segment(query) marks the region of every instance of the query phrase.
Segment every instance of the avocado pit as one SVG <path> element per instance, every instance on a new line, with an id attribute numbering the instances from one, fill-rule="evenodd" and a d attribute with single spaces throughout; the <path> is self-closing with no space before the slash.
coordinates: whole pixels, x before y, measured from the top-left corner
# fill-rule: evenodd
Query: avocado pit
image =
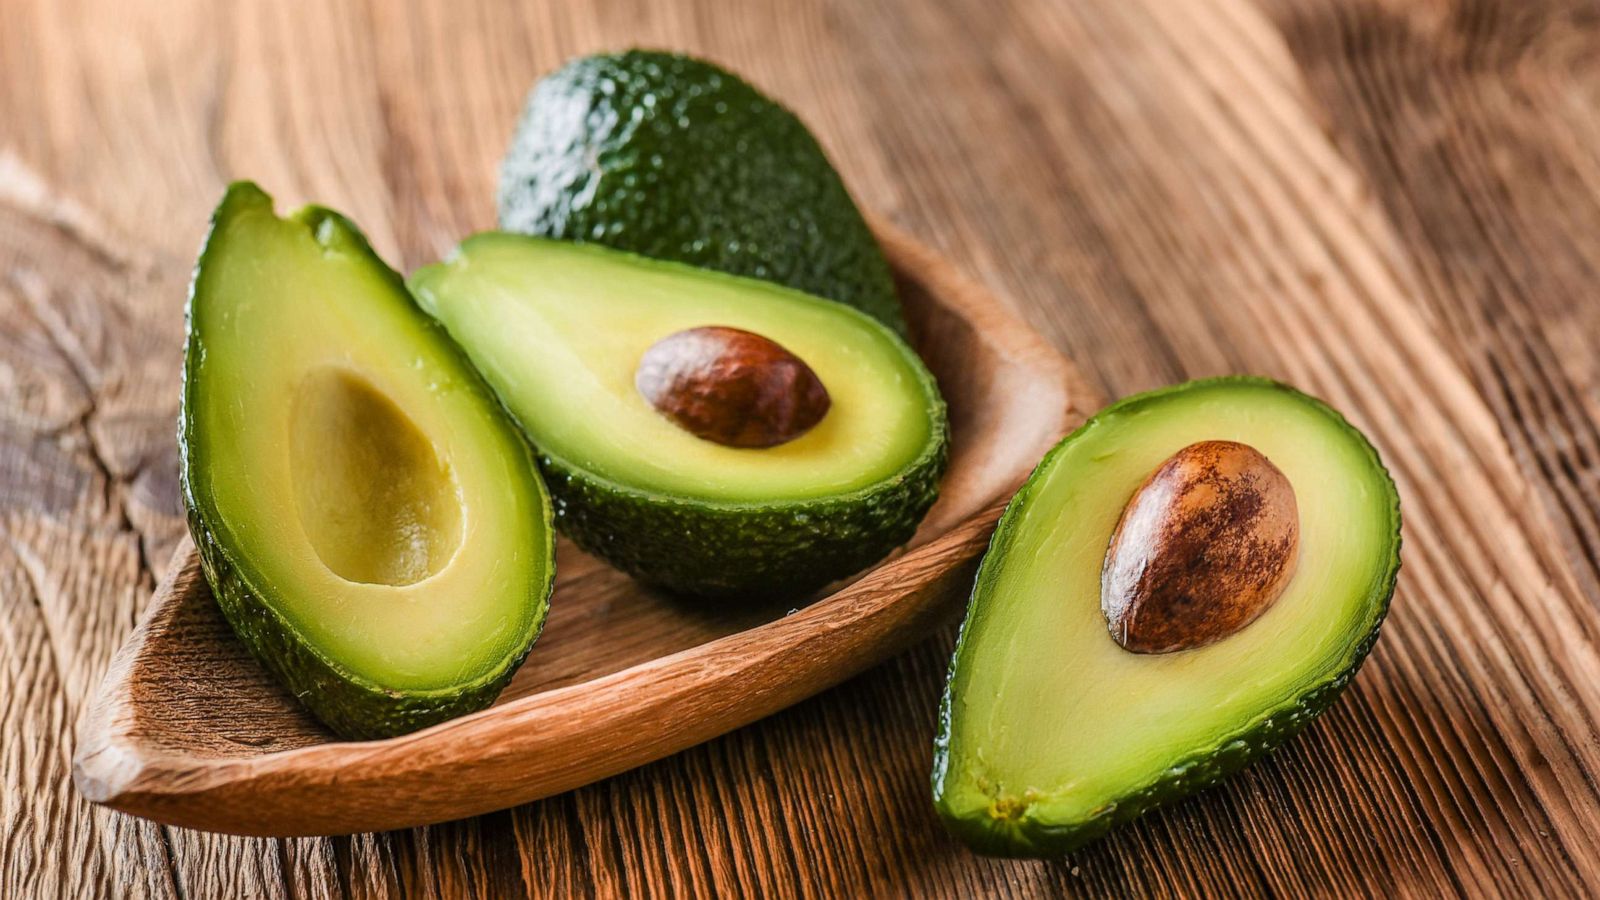
<path id="1" fill-rule="evenodd" d="M 832 405 L 829 394 L 813 370 L 794 353 L 766 337 L 740 329 L 723 326 L 705 326 L 679 331 L 657 342 L 643 354 L 635 374 L 635 388 L 657 411 L 695 436 L 726 446 L 740 448 L 768 448 L 796 439 L 819 423 Z"/>
<path id="2" fill-rule="evenodd" d="M 1208 645 L 1238 632 L 1261 616 L 1281 595 L 1291 579 L 1298 553 L 1299 523 L 1295 492 L 1282 471 L 1254 448 L 1233 441 L 1204 441 L 1184 447 L 1158 467 L 1133 494 L 1119 520 L 1107 550 L 1101 576 L 1101 606 L 1112 636 L 1122 648 L 1134 653 L 1166 653 Z"/>

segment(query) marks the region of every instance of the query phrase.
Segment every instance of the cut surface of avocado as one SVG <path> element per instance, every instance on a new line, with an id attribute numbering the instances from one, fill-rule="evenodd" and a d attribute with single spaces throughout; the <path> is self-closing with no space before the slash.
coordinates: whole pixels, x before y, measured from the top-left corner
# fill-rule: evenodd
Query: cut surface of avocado
<path id="1" fill-rule="evenodd" d="M 410 281 L 421 305 L 445 325 L 511 410 L 537 448 L 556 501 L 558 524 L 589 550 L 648 582 L 694 594 L 794 594 L 857 571 L 907 540 L 934 498 L 947 453 L 945 410 L 931 376 L 912 350 L 885 327 L 852 309 L 771 284 L 653 260 L 595 246 L 491 232 L 468 239 L 448 262 L 420 270 Z M 765 448 L 731 447 L 694 435 L 650 405 L 634 384 L 642 356 L 665 337 L 704 325 L 740 329 L 775 342 L 811 367 L 832 400 L 821 420 L 793 440 Z"/>
<path id="2" fill-rule="evenodd" d="M 634 50 L 579 57 L 539 81 L 530 95 L 502 166 L 498 199 L 501 227 L 509 231 L 595 243 L 652 257 L 770 281 L 859 308 L 903 334 L 905 328 L 889 265 L 841 179 L 806 126 L 790 112 L 732 73 L 706 61 L 661 51 Z"/>
<path id="3" fill-rule="evenodd" d="M 1279 743 L 1324 710 L 1353 675 L 1378 635 L 1399 566 L 1400 510 L 1394 484 L 1367 440 L 1327 405 L 1283 385 L 1256 378 L 1221 378 L 1190 383 L 1126 399 L 1102 411 L 1048 454 L 1007 509 L 980 569 L 952 665 L 942 709 L 933 782 L 936 807 L 952 830 L 978 850 L 1005 855 L 1044 855 L 1072 850 L 1152 807 L 1213 783 Z M 1111 637 L 1101 606 L 1102 563 L 1124 507 L 1148 476 L 1180 450 L 1203 441 L 1232 441 L 1256 449 L 1285 475 L 1298 502 L 1299 558 L 1285 590 L 1263 614 L 1238 632 L 1197 648 L 1157 654 L 1129 653 Z"/>
<path id="4" fill-rule="evenodd" d="M 366 738 L 411 730 L 491 703 L 529 650 L 544 620 L 553 573 L 552 511 L 529 449 L 490 391 L 436 323 L 417 309 L 399 278 L 375 256 L 353 224 L 316 206 L 279 219 L 265 193 L 243 182 L 232 186 L 218 208 L 195 274 L 189 307 L 181 440 L 183 492 L 208 579 L 224 612 L 243 641 L 317 716 L 342 735 Z"/>

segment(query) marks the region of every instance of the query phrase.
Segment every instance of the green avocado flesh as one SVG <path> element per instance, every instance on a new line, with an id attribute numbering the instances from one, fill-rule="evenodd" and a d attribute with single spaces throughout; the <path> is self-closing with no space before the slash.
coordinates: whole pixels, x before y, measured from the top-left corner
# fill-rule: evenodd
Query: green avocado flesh
<path id="1" fill-rule="evenodd" d="M 1105 409 L 1050 452 L 1008 507 L 980 569 L 952 666 L 943 704 L 933 779 L 936 806 L 952 831 L 981 851 L 1006 855 L 1044 855 L 1070 851 L 1154 806 L 1215 782 L 1281 742 L 1325 709 L 1351 678 L 1375 640 L 1394 586 L 1399 563 L 1400 516 L 1394 484 L 1367 440 L 1327 405 L 1282 385 L 1253 377 L 1198 381 L 1130 398 Z M 1131 654 L 1113 641 L 1101 610 L 1100 575 L 1107 547 L 1125 504 L 1148 475 L 1179 449 L 1203 440 L 1233 440 L 1258 449 L 1286 475 L 1296 494 L 1300 525 L 1300 560 L 1285 592 L 1254 624 L 1209 646 L 1163 654 Z"/>
<path id="2" fill-rule="evenodd" d="M 558 525 L 584 547 L 644 581 L 692 594 L 781 596 L 802 593 L 859 570 L 907 540 L 934 499 L 946 458 L 947 428 L 944 407 L 932 378 L 913 351 L 885 327 L 850 308 L 781 287 L 596 247 L 503 233 L 471 237 L 447 262 L 420 270 L 410 281 L 421 306 L 441 321 L 500 395 L 538 450 L 556 504 Z M 765 449 L 736 449 L 697 437 L 660 414 L 633 385 L 636 369 L 647 348 L 673 333 L 700 326 L 727 326 L 757 333 L 787 348 L 812 368 L 832 398 L 831 408 L 815 427 L 788 443 Z"/>
<path id="3" fill-rule="evenodd" d="M 437 324 L 417 309 L 398 276 L 377 258 L 351 222 L 328 210 L 310 206 L 286 218 L 275 217 L 270 198 L 252 184 L 232 185 L 217 210 L 191 286 L 180 436 L 183 492 L 206 575 L 223 611 L 245 644 L 318 717 L 344 737 L 373 737 L 406 732 L 490 704 L 528 652 L 545 618 L 553 573 L 552 511 L 529 448 L 489 391 Z"/>
<path id="4" fill-rule="evenodd" d="M 817 141 L 798 118 L 731 73 L 704 61 L 669 53 L 636 50 L 578 58 L 540 81 L 531 94 L 500 173 L 499 218 L 504 230 L 600 244 L 648 256 L 775 282 L 859 308 L 903 334 L 904 327 L 890 269 L 865 221 Z"/>

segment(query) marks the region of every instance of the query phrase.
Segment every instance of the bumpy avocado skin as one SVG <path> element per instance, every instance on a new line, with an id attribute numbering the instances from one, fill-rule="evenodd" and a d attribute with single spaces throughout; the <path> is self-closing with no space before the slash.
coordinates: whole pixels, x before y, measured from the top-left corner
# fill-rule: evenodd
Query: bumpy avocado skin
<path id="1" fill-rule="evenodd" d="M 195 270 L 186 304 L 185 378 L 179 416 L 180 490 L 204 575 L 227 621 L 250 653 L 323 723 L 341 737 L 360 740 L 388 737 L 410 732 L 490 706 L 518 669 L 543 628 L 553 581 L 553 542 L 544 552 L 552 561 L 537 597 L 538 620 L 526 643 L 499 668 L 466 685 L 442 691 L 395 691 L 374 684 L 311 647 L 290 623 L 265 602 L 247 566 L 235 558 L 216 537 L 221 518 L 196 491 L 194 477 L 193 406 L 199 386 L 196 371 L 206 349 L 194 323 L 195 298 L 204 264 L 228 218 L 243 209 L 271 205 L 271 198 L 251 182 L 235 182 L 215 210 Z M 348 248 L 365 255 L 409 299 L 403 279 L 380 259 L 354 224 L 337 212 L 309 206 L 293 215 L 315 234 L 325 227 L 339 231 Z M 545 503 L 546 535 L 553 535 L 552 508 Z M 493 396 L 486 384 L 480 386 L 486 396 Z"/>
<path id="2" fill-rule="evenodd" d="M 1123 797 L 1088 821 L 1067 825 L 1046 823 L 1026 817 L 1014 818 L 1001 815 L 975 818 L 956 814 L 939 800 L 937 777 L 935 781 L 935 804 L 947 829 L 974 850 L 990 856 L 1022 858 L 1059 856 L 1077 850 L 1105 836 L 1113 827 L 1127 823 L 1150 811 L 1215 785 L 1281 745 L 1329 708 L 1354 675 L 1377 639 L 1379 628 L 1376 624 L 1354 648 L 1347 668 L 1237 738 L 1193 754 L 1167 770 L 1156 782 Z M 940 735 L 936 742 L 935 772 L 948 763 L 950 694 L 946 694 L 940 709 Z"/>
<path id="3" fill-rule="evenodd" d="M 948 457 L 947 426 L 942 401 L 936 400 L 936 432 L 917 459 L 895 477 L 853 493 L 814 500 L 773 503 L 713 504 L 650 494 L 613 483 L 548 455 L 540 455 L 541 466 L 554 503 L 557 527 L 582 548 L 643 582 L 677 593 L 712 598 L 784 598 L 800 596 L 870 566 L 909 540 L 936 497 Z"/>
<path id="4" fill-rule="evenodd" d="M 648 256 L 775 282 L 856 307 L 904 335 L 905 330 L 890 268 L 849 193 L 814 137 L 797 117 L 731 73 L 702 60 L 661 52 L 633 50 L 578 58 L 540 81 L 530 96 L 502 166 L 498 198 L 500 225 L 506 230 L 576 241 L 591 241 Z"/>
<path id="5" fill-rule="evenodd" d="M 939 710 L 939 731 L 935 739 L 932 785 L 935 807 L 948 830 L 978 853 L 1003 857 L 1055 857 L 1077 850 L 1105 836 L 1114 827 L 1131 821 L 1153 809 L 1177 801 L 1220 782 L 1278 747 L 1328 709 L 1356 674 L 1378 638 L 1397 581 L 1401 542 L 1399 494 L 1371 443 L 1338 412 L 1317 399 L 1269 379 L 1250 376 L 1229 376 L 1193 381 L 1128 397 L 1103 410 L 1046 454 L 1031 477 L 1011 500 L 995 531 L 972 592 L 976 598 L 1004 564 L 1010 537 L 1054 457 L 1101 418 L 1132 405 L 1186 391 L 1226 382 L 1252 383 L 1292 393 L 1307 403 L 1319 407 L 1363 444 L 1372 467 L 1383 475 L 1394 527 L 1387 569 L 1378 586 L 1379 607 L 1370 630 L 1350 646 L 1343 661 L 1325 681 L 1307 686 L 1303 692 L 1253 726 L 1185 757 L 1147 785 L 1121 797 L 1088 820 L 1075 823 L 1051 823 L 993 808 L 976 817 L 951 808 L 944 793 L 945 775 L 951 765 L 951 740 L 956 664 L 968 635 L 970 616 L 962 625 Z"/>
<path id="6" fill-rule="evenodd" d="M 491 705 L 533 646 L 531 640 L 502 670 L 455 691 L 413 692 L 387 690 L 364 680 L 296 638 L 293 626 L 264 602 L 238 566 L 217 541 L 186 489 L 183 496 L 190 501 L 189 524 L 198 548 L 205 577 L 226 619 L 253 656 L 323 723 L 341 737 L 362 740 L 388 737 L 411 732 Z"/>

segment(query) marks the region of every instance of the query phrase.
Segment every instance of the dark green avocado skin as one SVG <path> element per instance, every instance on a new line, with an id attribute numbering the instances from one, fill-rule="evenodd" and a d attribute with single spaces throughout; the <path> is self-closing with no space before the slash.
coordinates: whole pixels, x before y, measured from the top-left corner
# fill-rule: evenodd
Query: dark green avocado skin
<path id="1" fill-rule="evenodd" d="M 935 807 L 948 830 L 978 853 L 1003 857 L 1055 857 L 1077 850 L 1105 836 L 1113 828 L 1220 782 L 1283 744 L 1329 708 L 1356 674 L 1378 638 L 1396 584 L 1400 563 L 1400 515 L 1398 494 L 1374 447 L 1343 416 L 1321 401 L 1270 379 L 1248 376 L 1229 376 L 1193 381 L 1125 398 L 1101 411 L 1045 455 L 1029 481 L 1014 496 L 997 527 L 979 571 L 973 592 L 976 596 L 1004 563 L 1004 551 L 1033 493 L 1038 473 L 1048 470 L 1051 459 L 1101 417 L 1133 405 L 1183 391 L 1227 381 L 1255 383 L 1296 394 L 1306 402 L 1318 406 L 1363 443 L 1373 467 L 1384 475 L 1395 528 L 1388 568 L 1379 588 L 1380 607 L 1371 627 L 1361 639 L 1352 643 L 1340 666 L 1329 679 L 1310 686 L 1292 702 L 1246 730 L 1182 759 L 1145 788 L 1123 796 L 1088 821 L 1066 825 L 1051 825 L 1030 820 L 993 817 L 969 818 L 948 808 L 942 795 L 943 776 L 950 766 L 951 718 L 956 662 L 967 636 L 967 622 L 963 623 L 940 708 L 939 729 L 934 748 L 933 789 Z"/>
<path id="2" fill-rule="evenodd" d="M 204 575 L 227 621 L 250 653 L 318 719 L 341 737 L 360 740 L 388 737 L 413 731 L 489 706 L 521 665 L 543 626 L 542 617 L 525 645 L 499 669 L 462 688 L 440 691 L 396 691 L 383 688 L 354 673 L 296 637 L 296 628 L 263 600 L 258 576 L 219 540 L 220 518 L 197 488 L 193 454 L 194 403 L 202 386 L 196 376 L 205 347 L 196 326 L 196 296 L 201 289 L 207 254 L 213 252 L 228 220 L 241 211 L 272 207 L 272 199 L 251 182 L 232 183 L 215 212 L 195 269 L 186 306 L 185 380 L 179 416 L 180 488 Z M 335 229 L 389 279 L 407 302 L 412 302 L 400 275 L 388 267 L 372 250 L 356 226 L 337 212 L 310 206 L 296 215 L 314 235 Z M 546 578 L 540 603 L 546 609 L 554 580 Z"/>
<path id="3" fill-rule="evenodd" d="M 908 541 L 935 499 L 948 456 L 947 426 L 941 403 L 937 418 L 939 433 L 916 461 L 893 478 L 850 494 L 814 500 L 764 504 L 713 504 L 651 495 L 607 481 L 550 456 L 540 455 L 541 467 L 554 504 L 557 527 L 587 551 L 645 583 L 677 593 L 710 598 L 796 598 L 868 567 Z"/>
<path id="4" fill-rule="evenodd" d="M 1133 821 L 1147 812 L 1217 784 L 1278 747 L 1328 709 L 1351 680 L 1378 637 L 1377 624 L 1352 651 L 1352 663 L 1335 678 L 1302 695 L 1295 704 L 1262 721 L 1255 728 L 1226 743 L 1191 756 L 1167 770 L 1160 779 L 1141 790 L 1123 797 L 1090 821 L 1068 826 L 1050 826 L 1039 822 L 996 819 L 977 820 L 952 814 L 938 799 L 936 786 L 935 804 L 947 829 L 977 852 L 990 856 L 1019 858 L 1052 857 L 1070 853 L 1104 837 L 1114 827 Z M 940 710 L 940 736 L 936 742 L 935 772 L 944 764 L 948 746 L 950 697 L 947 693 Z"/>
<path id="5" fill-rule="evenodd" d="M 203 572 L 226 619 L 253 656 L 328 728 L 341 737 L 358 740 L 384 738 L 411 732 L 490 706 L 531 649 L 531 641 L 505 670 L 458 692 L 410 692 L 385 690 L 355 675 L 292 636 L 293 627 L 260 599 L 239 567 L 219 543 L 191 502 L 188 521 L 199 551 Z"/>
<path id="6" fill-rule="evenodd" d="M 648 256 L 775 282 L 859 308 L 903 335 L 905 329 L 891 271 L 867 225 L 817 141 L 798 118 L 736 76 L 708 62 L 663 52 L 635 50 L 579 58 L 538 82 L 530 96 L 501 169 L 498 202 L 502 229 L 574 241 L 590 241 Z"/>

